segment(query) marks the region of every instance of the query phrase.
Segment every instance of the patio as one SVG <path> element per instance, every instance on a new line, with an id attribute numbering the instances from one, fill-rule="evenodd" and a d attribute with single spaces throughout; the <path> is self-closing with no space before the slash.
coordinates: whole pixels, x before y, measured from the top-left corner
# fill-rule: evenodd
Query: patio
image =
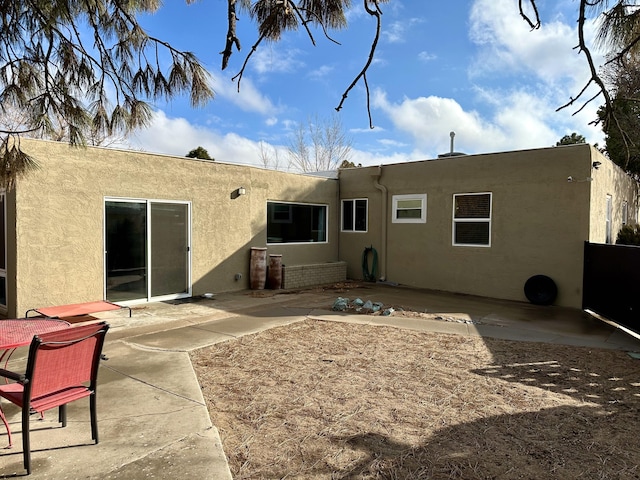
<path id="1" fill-rule="evenodd" d="M 59 430 L 53 412 L 41 422 L 33 422 L 32 446 L 33 478 L 200 478 L 223 479 L 230 475 L 217 430 L 212 424 L 189 357 L 190 351 L 274 327 L 300 322 L 309 318 L 376 325 L 389 325 L 416 330 L 505 339 L 534 341 L 631 351 L 640 351 L 640 342 L 616 329 L 574 310 L 500 301 L 375 284 L 346 284 L 329 288 L 315 288 L 296 292 L 280 291 L 242 292 L 216 295 L 213 299 L 192 299 L 188 301 L 142 305 L 134 308 L 132 319 L 124 312 L 101 314 L 111 325 L 104 352 L 110 359 L 101 365 L 98 395 L 100 445 L 91 445 L 87 413 L 79 410 L 89 408 L 82 402 L 68 405 L 68 427 Z M 370 316 L 332 312 L 330 307 L 338 296 L 369 299 L 409 311 L 433 314 L 433 318 Z M 22 475 L 18 410 L 2 404 L 15 432 L 16 448 L 0 450 L 0 478 Z M 470 322 L 447 321 L 447 319 L 470 319 Z"/>

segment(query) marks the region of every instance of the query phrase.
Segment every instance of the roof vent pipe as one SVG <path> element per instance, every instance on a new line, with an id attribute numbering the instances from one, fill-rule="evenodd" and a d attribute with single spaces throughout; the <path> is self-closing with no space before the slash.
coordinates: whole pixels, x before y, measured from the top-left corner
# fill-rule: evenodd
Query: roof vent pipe
<path id="1" fill-rule="evenodd" d="M 467 155 L 464 153 L 460 152 L 456 152 L 454 149 L 454 139 L 456 134 L 453 130 L 450 133 L 450 151 L 446 153 L 440 154 L 439 153 L 438 158 L 446 158 Z"/>

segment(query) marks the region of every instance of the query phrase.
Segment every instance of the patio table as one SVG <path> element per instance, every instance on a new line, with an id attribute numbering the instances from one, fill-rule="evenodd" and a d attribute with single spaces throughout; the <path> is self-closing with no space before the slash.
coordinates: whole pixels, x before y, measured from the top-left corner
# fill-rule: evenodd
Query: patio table
<path id="1" fill-rule="evenodd" d="M 0 364 L 4 361 L 5 370 L 14 351 L 19 347 L 31 344 L 34 335 L 46 333 L 69 328 L 71 324 L 65 321 L 47 318 L 43 319 L 36 318 L 32 319 L 22 318 L 24 319 L 12 319 L 0 320 L 0 352 Z M 1 419 L 4 424 L 9 436 L 9 446 L 11 446 L 11 438 L 8 424 L 0 405 L 0 415 Z"/>
<path id="2" fill-rule="evenodd" d="M 6 358 L 7 363 L 9 358 L 14 350 L 19 347 L 29 345 L 35 335 L 64 329 L 70 327 L 70 323 L 59 319 L 41 318 L 21 319 L 12 319 L 0 320 L 0 349 L 2 352 L 0 355 L 0 363 Z"/>

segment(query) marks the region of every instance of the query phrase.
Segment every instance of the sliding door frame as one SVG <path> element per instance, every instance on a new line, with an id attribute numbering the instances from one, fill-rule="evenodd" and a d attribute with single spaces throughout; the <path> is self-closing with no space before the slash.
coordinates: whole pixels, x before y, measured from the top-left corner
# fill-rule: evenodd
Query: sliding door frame
<path id="1" fill-rule="evenodd" d="M 192 205 L 190 201 L 139 198 L 117 197 L 104 197 L 103 208 L 104 208 L 103 225 L 103 230 L 104 254 L 103 258 L 104 268 L 103 274 L 104 284 L 104 298 L 107 299 L 107 277 L 108 273 L 107 254 L 107 203 L 112 202 L 145 204 L 146 208 L 146 275 L 147 279 L 146 286 L 146 297 L 116 302 L 123 305 L 130 305 L 192 297 L 192 256 L 191 241 L 192 219 Z M 153 244 L 154 240 L 151 235 L 152 230 L 151 209 L 153 204 L 171 204 L 184 205 L 187 207 L 186 230 L 186 265 L 185 280 L 186 288 L 184 292 L 179 292 L 172 294 L 156 296 L 152 296 L 152 287 L 151 277 Z"/>

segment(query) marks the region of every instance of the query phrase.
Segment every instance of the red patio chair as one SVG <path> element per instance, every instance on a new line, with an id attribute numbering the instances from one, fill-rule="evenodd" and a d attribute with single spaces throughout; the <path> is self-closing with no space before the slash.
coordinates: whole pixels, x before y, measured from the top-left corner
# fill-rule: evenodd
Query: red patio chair
<path id="1" fill-rule="evenodd" d="M 66 424 L 66 404 L 88 396 L 90 400 L 90 408 L 92 439 L 98 444 L 98 432 L 96 406 L 96 393 L 98 368 L 105 336 L 109 326 L 106 322 L 92 324 L 79 326 L 35 336 L 31 342 L 25 374 L 18 374 L 0 368 L 0 376 L 15 380 L 16 383 L 0 384 L 0 396 L 22 408 L 22 430 L 24 465 L 28 475 L 31 471 L 29 429 L 30 413 L 34 411 L 41 413 L 58 406 L 58 420 L 64 428 Z M 7 429 L 11 447 L 11 435 L 3 413 L 0 407 L 0 413 Z"/>

